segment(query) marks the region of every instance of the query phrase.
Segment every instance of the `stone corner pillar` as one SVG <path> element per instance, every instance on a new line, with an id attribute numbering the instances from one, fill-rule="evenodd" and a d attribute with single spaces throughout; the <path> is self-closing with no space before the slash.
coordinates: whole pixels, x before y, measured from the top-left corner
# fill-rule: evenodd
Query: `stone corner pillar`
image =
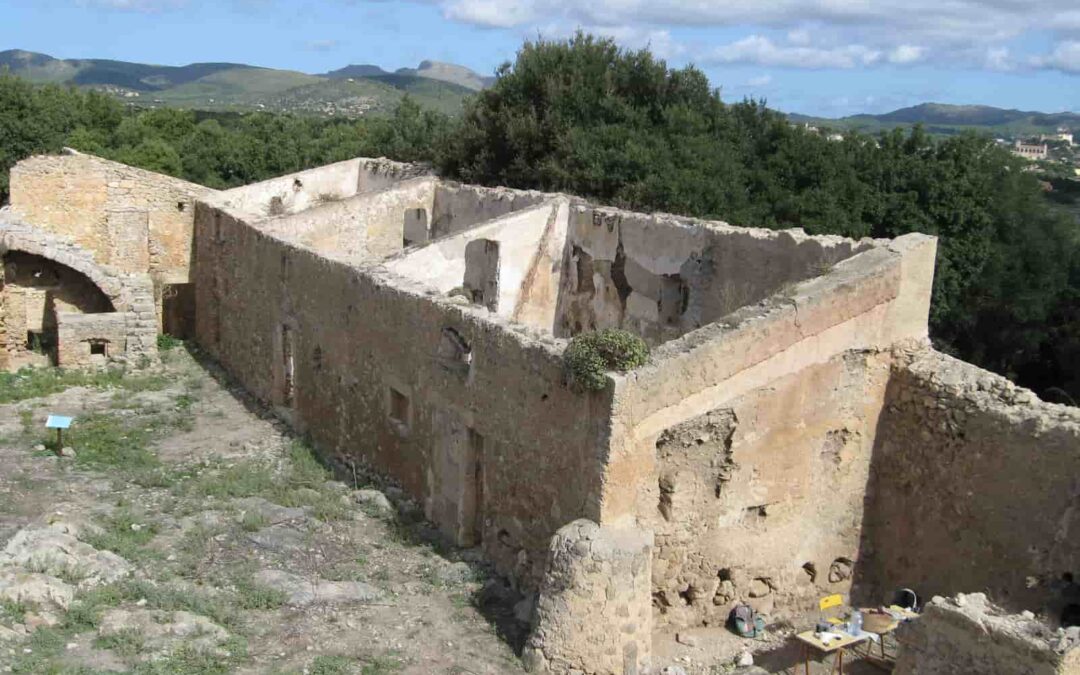
<path id="1" fill-rule="evenodd" d="M 569 673 L 589 675 L 640 675 L 648 671 L 650 665 L 652 623 L 651 586 L 652 532 L 634 528 L 601 527 L 592 521 L 581 519 L 562 527 L 552 538 L 531 631 L 523 652 L 523 659 L 529 671 L 539 673 Z"/>

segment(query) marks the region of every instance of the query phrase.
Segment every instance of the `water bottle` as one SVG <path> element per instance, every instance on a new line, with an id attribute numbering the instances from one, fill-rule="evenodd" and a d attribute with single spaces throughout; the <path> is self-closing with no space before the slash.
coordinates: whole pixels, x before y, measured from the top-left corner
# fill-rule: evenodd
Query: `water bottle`
<path id="1" fill-rule="evenodd" d="M 860 635 L 862 631 L 863 619 L 862 613 L 858 611 L 855 611 L 850 622 L 851 626 L 851 634 L 855 636 Z"/>

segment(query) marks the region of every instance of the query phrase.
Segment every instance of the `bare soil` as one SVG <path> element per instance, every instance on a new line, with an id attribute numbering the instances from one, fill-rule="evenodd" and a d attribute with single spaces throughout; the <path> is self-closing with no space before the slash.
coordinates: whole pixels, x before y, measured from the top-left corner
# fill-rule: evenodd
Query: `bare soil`
<path id="1" fill-rule="evenodd" d="M 67 610 L 32 600 L 0 600 L 0 672 L 53 673 L 315 673 L 495 674 L 523 672 L 515 655 L 525 630 L 512 616 L 517 593 L 489 572 L 476 553 L 446 547 L 412 504 L 391 488 L 387 502 L 358 501 L 357 488 L 387 488 L 372 477 L 350 476 L 338 482 L 310 458 L 310 450 L 280 423 L 210 366 L 178 347 L 165 353 L 162 366 L 129 374 L 116 386 L 81 386 L 0 406 L 0 550 L 24 529 L 59 527 L 98 550 L 112 550 L 132 564 L 133 572 L 117 582 L 96 584 L 81 571 L 52 572 L 76 591 Z M 48 413 L 72 415 L 76 420 L 63 445 L 74 448 L 75 457 L 58 457 L 44 445 L 54 437 L 42 427 Z M 200 616 L 223 628 L 228 640 L 202 626 Z M 0 571 L 30 572 L 8 562 L 0 555 Z"/>

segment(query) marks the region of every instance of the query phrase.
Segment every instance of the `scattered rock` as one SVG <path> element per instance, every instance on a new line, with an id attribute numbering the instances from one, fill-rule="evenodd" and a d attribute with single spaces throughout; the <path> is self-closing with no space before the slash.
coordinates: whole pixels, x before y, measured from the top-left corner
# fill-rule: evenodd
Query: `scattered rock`
<path id="1" fill-rule="evenodd" d="M 46 450 L 46 446 L 43 444 L 36 444 L 33 449 L 37 452 L 43 452 Z"/>
<path id="2" fill-rule="evenodd" d="M 317 602 L 330 604 L 356 602 L 361 603 L 379 600 L 384 596 L 381 590 L 362 582 L 335 582 L 319 579 L 309 579 L 280 570 L 266 569 L 260 571 L 255 575 L 256 581 L 268 587 L 281 591 L 287 595 L 287 604 L 293 606 L 306 606 Z"/>
<path id="3" fill-rule="evenodd" d="M 748 651 L 742 651 L 735 660 L 735 665 L 739 667 L 746 667 L 753 666 L 754 662 L 752 653 Z"/>
<path id="4" fill-rule="evenodd" d="M 670 665 L 665 667 L 660 671 L 660 675 L 687 675 L 686 670 L 680 666 L 676 665 Z"/>
<path id="5" fill-rule="evenodd" d="M 80 577 L 79 587 L 87 587 L 116 581 L 129 575 L 133 568 L 127 560 L 110 551 L 100 551 L 57 528 L 48 527 L 44 528 L 24 528 L 15 534 L 0 555 L 0 564 L 15 565 L 53 575 L 76 574 Z"/>
<path id="6" fill-rule="evenodd" d="M 1021 616 L 1025 619 L 1030 620 L 1035 620 L 1035 614 L 1029 610 L 1025 610 L 1021 612 Z"/>
<path id="7" fill-rule="evenodd" d="M 73 458 L 76 456 L 76 452 L 73 448 L 65 446 L 61 449 L 60 454 L 63 457 Z"/>
<path id="8" fill-rule="evenodd" d="M 52 627 L 58 625 L 60 621 L 59 617 L 55 613 L 48 611 L 42 611 L 40 612 L 26 612 L 24 619 L 24 623 L 29 629 L 34 630 L 40 627 Z"/>
<path id="9" fill-rule="evenodd" d="M 7 642 L 13 642 L 21 639 L 24 635 L 2 625 L 0 625 L 0 643 Z"/>
<path id="10" fill-rule="evenodd" d="M 443 583 L 449 585 L 459 585 L 468 582 L 474 578 L 474 573 L 472 567 L 468 564 L 464 562 L 455 562 L 444 565 L 440 565 L 437 569 L 435 573 L 438 579 Z"/>
<path id="11" fill-rule="evenodd" d="M 261 497 L 249 497 L 236 500 L 232 503 L 241 510 L 241 519 L 246 512 L 256 514 L 271 524 L 278 524 L 287 521 L 300 520 L 308 518 L 305 509 L 297 507 L 287 507 L 276 504 Z"/>
<path id="12" fill-rule="evenodd" d="M 294 528 L 283 525 L 274 525 L 262 529 L 257 532 L 248 535 L 248 539 L 256 545 L 269 550 L 280 552 L 294 551 L 306 548 L 309 539 L 306 534 Z"/>
<path id="13" fill-rule="evenodd" d="M 30 572 L 16 568 L 0 569 L 0 598 L 40 609 L 48 609 L 57 608 L 65 611 L 69 606 L 74 596 L 74 588 L 56 577 L 40 573 Z"/>
<path id="14" fill-rule="evenodd" d="M 200 652 L 221 655 L 226 654 L 220 647 L 229 637 L 229 632 L 206 617 L 184 611 L 138 610 L 110 609 L 102 615 L 98 628 L 99 636 L 105 637 L 128 633 L 137 633 L 144 641 L 144 649 L 160 653 L 170 651 L 182 642 Z"/>
<path id="15" fill-rule="evenodd" d="M 382 492 L 372 489 L 361 489 L 353 492 L 352 496 L 355 502 L 366 507 L 378 515 L 383 516 L 388 516 L 394 514 L 394 508 L 389 499 Z"/>

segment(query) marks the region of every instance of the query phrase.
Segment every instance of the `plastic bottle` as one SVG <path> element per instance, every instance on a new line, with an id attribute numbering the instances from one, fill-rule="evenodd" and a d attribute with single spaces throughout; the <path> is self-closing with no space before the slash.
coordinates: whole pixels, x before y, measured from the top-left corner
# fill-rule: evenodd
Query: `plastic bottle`
<path id="1" fill-rule="evenodd" d="M 850 622 L 851 628 L 851 634 L 856 636 L 860 635 L 862 631 L 863 619 L 862 613 L 858 611 L 855 611 Z"/>

